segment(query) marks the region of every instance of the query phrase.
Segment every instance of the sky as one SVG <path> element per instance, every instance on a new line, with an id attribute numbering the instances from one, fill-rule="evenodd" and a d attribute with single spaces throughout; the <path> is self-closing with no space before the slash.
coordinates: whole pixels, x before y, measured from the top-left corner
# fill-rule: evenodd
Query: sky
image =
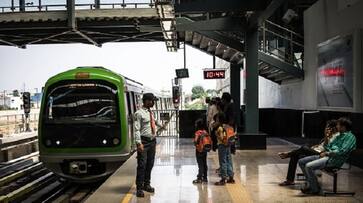
<path id="1" fill-rule="evenodd" d="M 25 49 L 7 46 L 0 46 L 0 91 L 10 91 L 17 89 L 23 92 L 24 86 L 26 91 L 36 92 L 35 87 L 39 91 L 45 83 L 47 79 L 56 74 L 80 66 L 102 66 L 140 82 L 149 87 L 155 90 L 171 90 L 171 81 L 175 76 L 175 69 L 184 68 L 184 58 L 182 48 L 176 52 L 167 52 L 166 47 L 164 42 L 139 42 L 133 43 L 124 42 L 120 43 L 106 43 L 100 48 L 92 45 L 78 44 L 44 45 L 30 45 Z M 215 89 L 216 85 L 215 80 L 203 80 L 203 69 L 208 68 L 212 68 L 213 62 L 212 56 L 206 54 L 187 45 L 186 52 L 186 66 L 189 70 L 189 78 L 183 79 L 182 83 L 184 92 L 190 93 L 193 86 L 197 85 L 201 85 L 206 89 Z"/>
<path id="2" fill-rule="evenodd" d="M 25 49 L 0 45 L 0 91 L 11 91 L 15 89 L 23 90 L 25 85 L 25 91 L 35 92 L 36 87 L 39 91 L 49 77 L 61 72 L 80 66 L 102 66 L 140 82 L 147 86 L 157 90 L 171 90 L 171 81 L 175 76 L 175 69 L 184 68 L 183 50 L 180 50 L 176 53 L 166 51 L 166 47 L 164 42 L 145 42 L 131 43 L 124 42 L 120 43 L 105 43 L 101 48 L 90 45 L 80 44 L 44 45 L 30 45 Z M 189 70 L 189 78 L 182 81 L 184 92 L 191 93 L 191 88 L 195 85 L 201 85 L 206 89 L 215 89 L 216 84 L 214 80 L 204 81 L 202 69 L 213 67 L 212 57 L 189 46 L 188 45 L 186 50 L 187 64 L 186 66 Z M 42 4 L 65 4 L 66 0 L 42 0 Z M 0 0 L 0 6 L 11 6 L 11 0 Z M 123 0 L 101 0 L 101 3 L 119 3 Z M 94 3 L 94 0 L 76 0 L 75 3 Z M 125 0 L 125 2 L 150 2 L 150 0 Z M 26 3 L 33 3 L 38 6 L 38 0 L 26 0 Z M 18 0 L 13 2 L 18 5 Z"/>

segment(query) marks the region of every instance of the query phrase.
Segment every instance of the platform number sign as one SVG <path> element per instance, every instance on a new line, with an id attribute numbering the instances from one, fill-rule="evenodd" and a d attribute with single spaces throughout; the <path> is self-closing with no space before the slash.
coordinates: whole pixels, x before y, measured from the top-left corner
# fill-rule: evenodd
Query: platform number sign
<path id="1" fill-rule="evenodd" d="M 204 72 L 204 79 L 224 79 L 225 77 L 225 69 L 205 69 Z"/>

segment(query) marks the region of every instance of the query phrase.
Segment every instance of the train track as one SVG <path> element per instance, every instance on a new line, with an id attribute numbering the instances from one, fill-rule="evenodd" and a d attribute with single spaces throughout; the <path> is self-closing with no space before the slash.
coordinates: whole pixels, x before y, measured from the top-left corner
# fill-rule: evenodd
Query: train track
<path id="1" fill-rule="evenodd" d="M 5 202 L 83 202 L 97 189 L 102 182 L 99 182 L 85 185 L 72 183 L 63 179 L 46 169 L 41 162 L 37 162 L 37 154 L 32 154 L 10 162 L 0 164 L 0 203 Z"/>

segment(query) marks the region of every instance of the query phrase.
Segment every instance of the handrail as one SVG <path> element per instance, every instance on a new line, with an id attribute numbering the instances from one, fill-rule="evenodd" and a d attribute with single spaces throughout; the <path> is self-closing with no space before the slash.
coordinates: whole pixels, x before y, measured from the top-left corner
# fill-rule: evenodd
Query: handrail
<path id="1" fill-rule="evenodd" d="M 75 4 L 76 9 L 82 7 L 89 7 L 90 10 L 97 9 L 103 9 L 100 7 L 105 7 L 114 9 L 117 8 L 130 8 L 132 5 L 132 8 L 140 8 L 140 6 L 146 6 L 151 8 L 155 7 L 155 2 L 154 4 L 152 0 L 147 0 L 144 2 L 137 2 L 131 3 L 129 2 L 125 3 L 125 0 L 122 0 L 122 2 L 116 3 L 109 3 L 91 4 L 93 3 L 87 4 Z M 41 4 L 40 2 L 40 5 L 27 5 L 23 8 L 28 9 L 24 11 L 26 12 L 43 11 L 48 11 L 53 8 L 55 10 L 66 10 L 67 8 L 67 4 Z M 14 5 L 10 6 L 4 6 L 0 7 L 1 13 L 6 13 L 21 12 L 23 11 L 20 11 L 21 6 L 19 5 Z M 61 9 L 56 9 L 58 8 L 63 8 Z"/>
<path id="2" fill-rule="evenodd" d="M 265 31 L 277 36 L 286 40 L 290 41 L 292 39 L 289 39 L 286 37 L 282 35 L 269 30 L 265 30 Z M 305 46 L 297 42 L 293 41 L 291 41 L 292 43 L 301 47 L 303 47 Z"/>
<path id="3" fill-rule="evenodd" d="M 298 41 L 303 41 L 303 36 L 295 32 L 281 26 L 270 21 L 266 21 L 259 28 L 259 32 L 261 37 L 259 49 L 264 52 L 274 56 L 300 69 L 303 69 L 302 65 L 300 65 L 300 60 L 303 64 L 301 56 L 299 59 L 295 56 L 296 50 L 303 50 L 304 45 Z M 270 46 L 271 38 L 277 41 L 283 41 L 285 45 L 283 50 L 279 49 L 278 45 L 274 46 Z M 271 25 L 279 29 L 271 29 Z M 276 49 L 278 53 L 273 53 Z M 281 33 L 277 30 L 280 29 Z M 296 39 L 301 39 L 297 41 Z"/>
<path id="4" fill-rule="evenodd" d="M 303 39 L 304 37 L 298 33 L 297 33 L 293 31 L 283 27 L 268 20 L 265 20 L 265 22 L 266 22 L 277 27 L 286 31 L 292 33 L 297 36 Z"/>

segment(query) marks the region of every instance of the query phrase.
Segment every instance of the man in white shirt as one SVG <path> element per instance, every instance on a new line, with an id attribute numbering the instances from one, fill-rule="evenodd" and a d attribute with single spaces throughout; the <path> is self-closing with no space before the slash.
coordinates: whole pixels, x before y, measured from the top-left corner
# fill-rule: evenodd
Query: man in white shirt
<path id="1" fill-rule="evenodd" d="M 154 188 L 150 186 L 151 172 L 154 164 L 156 144 L 156 131 L 157 133 L 156 125 L 163 127 L 160 123 L 155 120 L 154 115 L 150 108 L 154 107 L 154 102 L 158 99 L 151 93 L 145 93 L 142 98 L 143 102 L 143 106 L 139 110 L 135 112 L 135 120 L 134 124 L 135 132 L 135 141 L 137 145 L 137 171 L 136 182 L 137 188 L 136 197 L 144 197 L 144 191 L 154 193 Z"/>

